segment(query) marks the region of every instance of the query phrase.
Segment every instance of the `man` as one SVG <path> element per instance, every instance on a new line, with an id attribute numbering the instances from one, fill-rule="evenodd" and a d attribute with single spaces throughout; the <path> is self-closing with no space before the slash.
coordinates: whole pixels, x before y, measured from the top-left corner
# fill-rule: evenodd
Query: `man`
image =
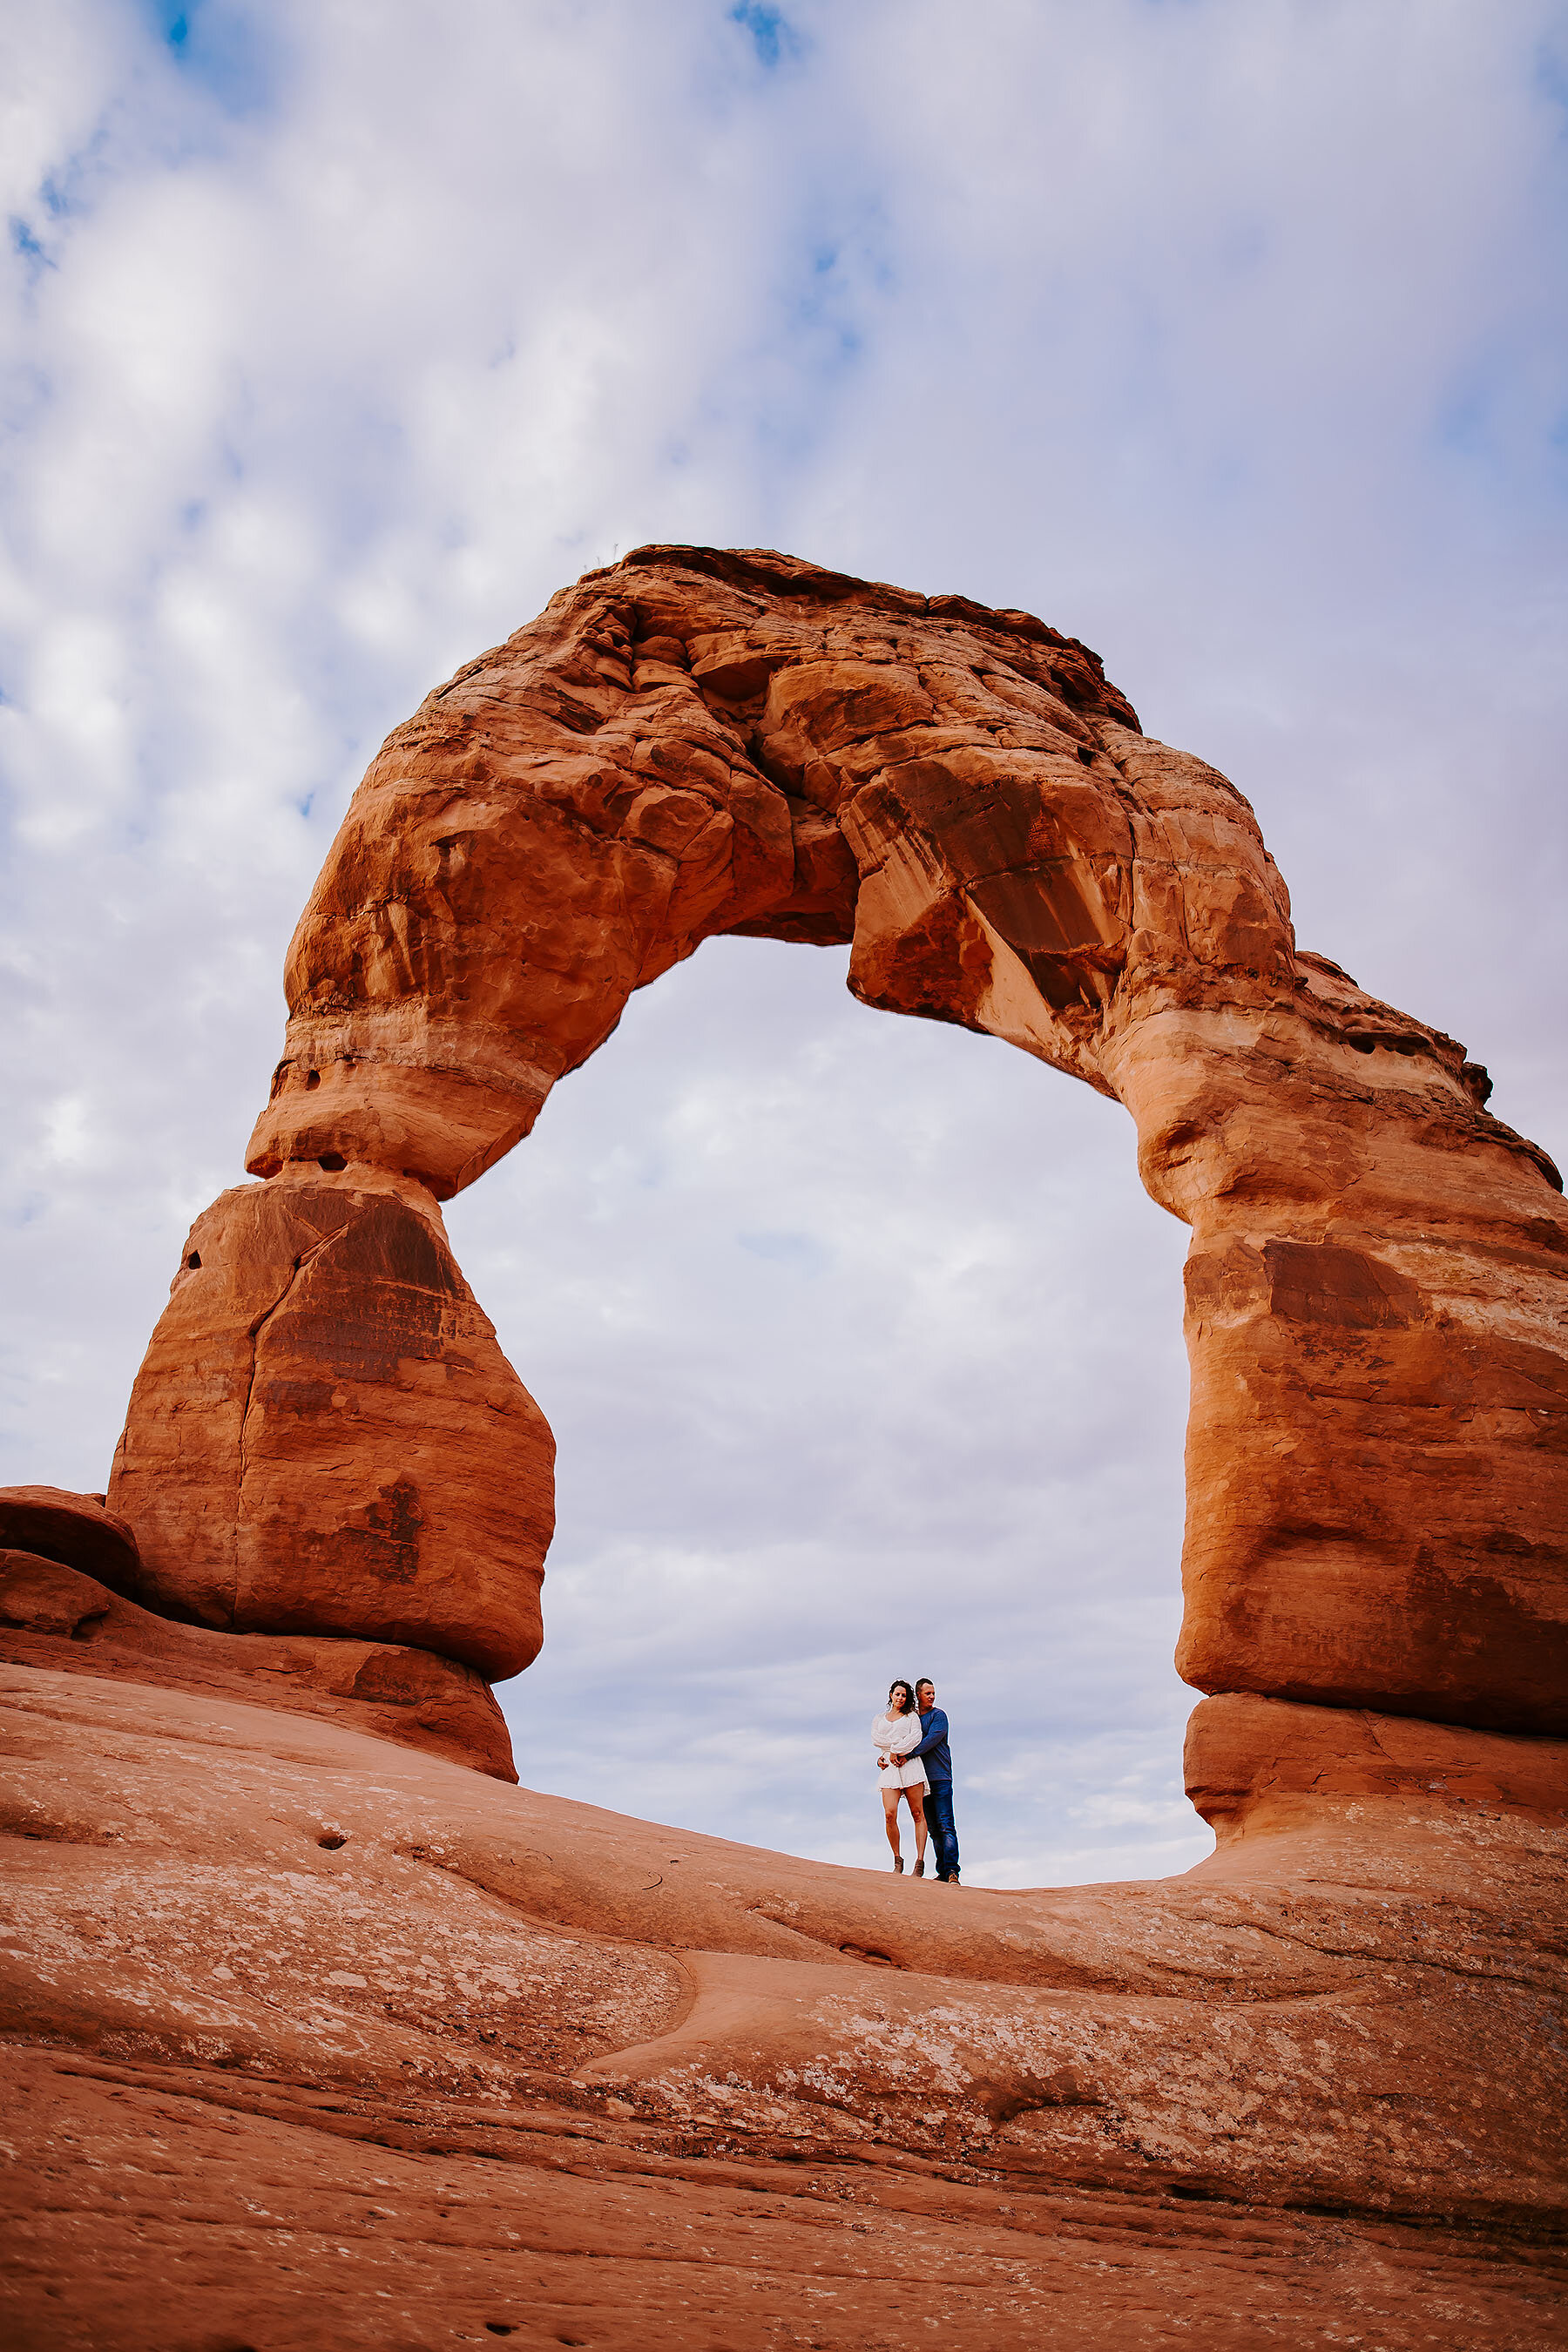
<path id="1" fill-rule="evenodd" d="M 953 1817 L 952 1760 L 948 1743 L 949 1723 L 945 1713 L 937 1707 L 934 1683 L 924 1677 L 916 1685 L 916 1705 L 921 1717 L 921 1739 L 909 1753 L 909 1761 L 921 1760 L 930 1783 L 923 1808 L 936 1850 L 936 1872 L 939 1878 L 954 1885 L 961 1884 L 959 1847 Z"/>

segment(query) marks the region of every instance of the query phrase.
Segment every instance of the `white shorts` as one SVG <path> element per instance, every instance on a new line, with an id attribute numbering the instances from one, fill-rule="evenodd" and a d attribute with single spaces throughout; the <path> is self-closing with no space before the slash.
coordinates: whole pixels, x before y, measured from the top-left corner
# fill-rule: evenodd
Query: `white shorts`
<path id="1" fill-rule="evenodd" d="M 916 1760 L 890 1760 L 887 1768 L 873 1767 L 879 1786 L 883 1788 L 912 1788 L 928 1789 L 930 1783 L 922 1762 Z"/>

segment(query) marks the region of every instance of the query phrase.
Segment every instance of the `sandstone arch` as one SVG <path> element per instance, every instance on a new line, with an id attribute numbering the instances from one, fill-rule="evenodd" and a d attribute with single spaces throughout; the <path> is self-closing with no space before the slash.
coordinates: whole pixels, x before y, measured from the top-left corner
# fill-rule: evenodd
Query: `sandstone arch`
<path id="1" fill-rule="evenodd" d="M 553 1083 L 604 1042 L 630 995 L 717 932 L 852 942 L 850 986 L 869 1003 L 986 1030 L 1121 1100 L 1133 1118 L 1146 1189 L 1193 1229 L 1186 1323 L 1193 1373 L 1181 1671 L 1195 1686 L 1519 1730 L 1568 1729 L 1568 1218 L 1551 1161 L 1486 1112 L 1487 1076 L 1451 1039 L 1367 997 L 1337 966 L 1296 948 L 1286 890 L 1244 798 L 1202 761 L 1149 740 L 1092 654 L 1029 616 L 851 580 L 771 553 L 648 547 L 555 596 L 540 617 L 435 692 L 382 749 L 354 799 L 289 950 L 288 1042 L 247 1160 L 262 1182 L 226 1194 L 195 1227 L 133 1393 L 110 1500 L 137 1528 L 153 1605 L 239 1629 L 342 1633 L 426 1646 L 499 1676 L 526 1665 L 540 1644 L 538 1583 L 550 1531 L 551 1437 L 450 1257 L 437 1209 L 527 1134 Z"/>

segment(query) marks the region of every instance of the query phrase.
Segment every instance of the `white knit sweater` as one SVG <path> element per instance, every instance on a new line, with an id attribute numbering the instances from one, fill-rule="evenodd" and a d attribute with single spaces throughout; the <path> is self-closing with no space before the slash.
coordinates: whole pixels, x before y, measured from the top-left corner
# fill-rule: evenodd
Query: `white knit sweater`
<path id="1" fill-rule="evenodd" d="M 919 1714 L 911 1711 L 909 1715 L 889 1716 L 885 1713 L 873 1720 L 871 1731 L 874 1748 L 894 1758 L 902 1759 L 922 1736 Z"/>

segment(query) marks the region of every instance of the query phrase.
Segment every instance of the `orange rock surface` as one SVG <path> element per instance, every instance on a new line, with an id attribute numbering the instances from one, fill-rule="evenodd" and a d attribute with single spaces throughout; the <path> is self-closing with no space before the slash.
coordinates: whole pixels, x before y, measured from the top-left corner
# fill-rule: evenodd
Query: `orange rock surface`
<path id="1" fill-rule="evenodd" d="M 129 1524 L 104 1508 L 104 1497 L 83 1496 L 51 1487 L 27 1486 L 0 1489 L 0 1548 L 32 1552 L 84 1572 L 121 1593 L 132 1594 L 141 1570 L 136 1541 Z"/>
<path id="2" fill-rule="evenodd" d="M 290 1711 L 314 1714 L 515 1782 L 509 1733 L 490 1688 L 476 1670 L 425 1651 L 351 1640 L 237 1634 L 174 1622 L 147 1612 L 89 1577 L 37 1554 L 0 1549 L 0 1659 L 13 1664 L 241 1698 Z"/>
<path id="3" fill-rule="evenodd" d="M 538 1592 L 552 1520 L 552 1440 L 543 1418 L 506 1360 L 451 1256 L 436 1204 L 420 1187 L 384 1179 L 327 1181 L 314 1170 L 226 1193 L 193 1227 L 170 1299 L 137 1381 L 110 1483 L 116 1508 L 134 1524 L 142 1557 L 139 1598 L 235 1630 L 331 1633 L 420 1647 L 500 1679 L 530 1664 L 542 1639 Z"/>
<path id="4" fill-rule="evenodd" d="M 1568 1930 L 1568 1744 L 1443 1730 L 1444 1789 L 1421 1781 L 1424 1726 L 1241 1696 L 1201 1706 L 1189 1746 L 1196 1791 L 1226 1832 L 1214 1859 L 1169 1883 L 994 1894 L 811 1864 L 532 1794 L 331 1724 L 202 1695 L 0 1664 L 5 1836 L 0 2044 L 11 2167 L 0 2245 L 0 2329 L 19 2352 L 424 2347 L 508 2336 L 526 2347 L 892 2347 L 932 2329 L 959 2347 L 1291 2347 L 1538 2352 L 1564 2341 L 1568 2081 L 1561 2027 Z"/>
<path id="5" fill-rule="evenodd" d="M 356 1187 L 395 1185 L 408 1219 L 425 1221 L 526 1134 L 553 1084 L 608 1035 L 631 993 L 720 931 L 853 942 L 849 984 L 868 1003 L 1001 1035 L 1127 1106 L 1150 1193 L 1192 1227 L 1187 1326 L 1193 1371 L 1181 1671 L 1196 1685 L 1540 1733 L 1568 1727 L 1568 1218 L 1552 1163 L 1485 1111 L 1486 1076 L 1451 1039 L 1365 995 L 1334 965 L 1296 948 L 1286 890 L 1243 795 L 1202 761 L 1148 740 L 1092 654 L 1029 616 L 852 580 L 773 554 L 650 547 L 564 591 L 504 645 L 467 666 L 387 740 L 354 799 L 289 952 L 289 1041 L 247 1160 L 268 1191 L 230 1195 L 198 1232 L 136 1391 L 110 1499 L 138 1528 L 156 1602 L 260 1630 L 315 1626 L 418 1643 L 498 1672 L 524 1662 L 544 1540 L 546 1436 L 497 1357 L 430 1313 L 427 1286 L 377 1293 L 375 1347 L 340 1363 L 332 1333 L 374 1281 L 336 1242 L 277 1306 L 302 1228 Z M 416 1449 L 418 1417 L 441 1398 L 441 1444 Z M 324 1318 L 308 1302 L 317 1282 L 339 1285 Z M 495 1446 L 492 1395 L 511 1416 Z"/>

